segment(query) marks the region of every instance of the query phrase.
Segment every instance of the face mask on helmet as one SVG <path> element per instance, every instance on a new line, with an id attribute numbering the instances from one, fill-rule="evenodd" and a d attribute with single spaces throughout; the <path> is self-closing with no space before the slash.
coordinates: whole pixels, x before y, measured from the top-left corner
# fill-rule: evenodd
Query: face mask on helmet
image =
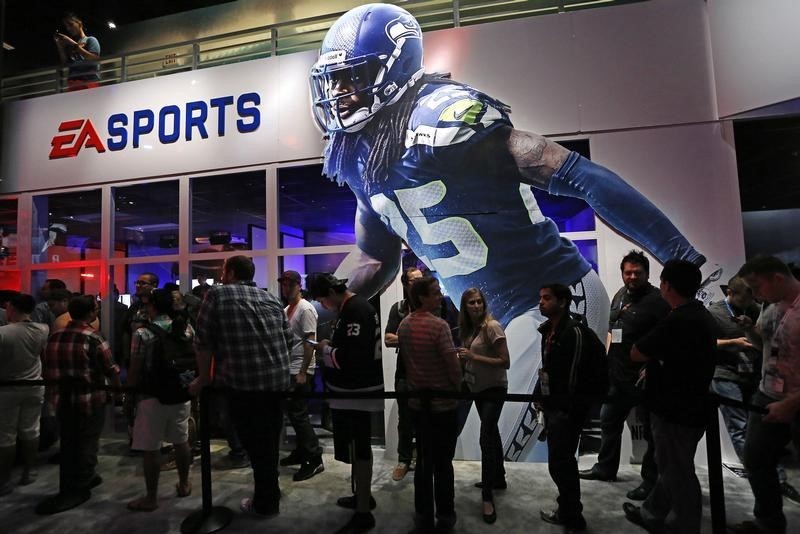
<path id="1" fill-rule="evenodd" d="M 423 75 L 421 30 L 415 19 L 403 9 L 389 4 L 371 4 L 353 9 L 341 17 L 330 29 L 323 42 L 319 59 L 312 68 L 310 79 L 315 121 L 323 132 L 358 131 L 382 108 L 397 101 L 407 88 L 412 86 Z"/>

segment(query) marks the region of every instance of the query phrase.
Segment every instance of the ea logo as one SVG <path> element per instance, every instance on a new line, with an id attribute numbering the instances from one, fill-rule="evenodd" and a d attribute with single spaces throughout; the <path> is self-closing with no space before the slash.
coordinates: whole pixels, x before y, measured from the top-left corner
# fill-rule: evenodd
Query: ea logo
<path id="1" fill-rule="evenodd" d="M 54 136 L 51 142 L 52 149 L 49 154 L 49 159 L 55 159 L 78 156 L 79 151 L 83 148 L 94 148 L 99 153 L 105 152 L 106 150 L 91 121 L 87 119 L 76 119 L 62 122 L 58 128 L 58 132 L 70 132 L 79 131 L 76 138 L 76 133 L 68 133 Z"/>

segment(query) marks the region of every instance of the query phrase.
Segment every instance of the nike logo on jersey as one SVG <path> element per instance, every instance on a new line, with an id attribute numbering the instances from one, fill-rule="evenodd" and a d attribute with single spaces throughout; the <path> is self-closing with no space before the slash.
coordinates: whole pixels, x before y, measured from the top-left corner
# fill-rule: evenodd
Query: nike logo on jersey
<path id="1" fill-rule="evenodd" d="M 444 109 L 440 114 L 439 121 L 444 122 L 463 122 L 470 125 L 478 123 L 477 118 L 484 109 L 484 104 L 476 100 L 470 99 L 463 99 L 455 102 Z"/>

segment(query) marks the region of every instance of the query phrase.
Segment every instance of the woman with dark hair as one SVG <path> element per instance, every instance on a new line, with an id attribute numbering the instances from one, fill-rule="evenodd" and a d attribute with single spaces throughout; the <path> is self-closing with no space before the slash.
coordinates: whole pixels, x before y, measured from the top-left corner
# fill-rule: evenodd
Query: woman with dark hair
<path id="1" fill-rule="evenodd" d="M 458 350 L 459 357 L 464 364 L 464 381 L 471 392 L 478 392 L 490 395 L 497 395 L 498 399 L 476 400 L 476 406 L 481 423 L 479 440 L 482 456 L 481 475 L 482 481 L 475 486 L 482 488 L 483 512 L 484 521 L 490 524 L 495 522 L 497 516 L 493 498 L 493 489 L 505 489 L 506 485 L 502 443 L 498 427 L 498 423 L 504 402 L 502 396 L 506 394 L 508 386 L 506 370 L 510 367 L 510 358 L 505 334 L 499 322 L 495 320 L 487 309 L 486 300 L 480 289 L 472 287 L 462 293 L 459 320 L 459 328 L 464 346 Z"/>
<path id="2" fill-rule="evenodd" d="M 97 62 L 100 58 L 100 43 L 95 37 L 86 35 L 83 20 L 74 13 L 68 12 L 63 15 L 62 22 L 67 34 L 55 31 L 54 38 L 61 64 L 68 66 L 68 91 L 73 91 L 90 88 L 99 87 L 99 66 Z"/>

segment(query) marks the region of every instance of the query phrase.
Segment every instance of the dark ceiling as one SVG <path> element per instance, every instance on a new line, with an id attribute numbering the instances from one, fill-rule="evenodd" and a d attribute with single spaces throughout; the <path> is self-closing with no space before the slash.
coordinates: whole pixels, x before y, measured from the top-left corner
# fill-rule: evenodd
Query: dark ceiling
<path id="1" fill-rule="evenodd" d="M 107 22 L 112 19 L 118 27 L 159 17 L 229 2 L 234 0 L 31 0 L 0 0 L 5 3 L 5 18 L 0 23 L 4 29 L 3 41 L 13 46 L 14 50 L 6 51 L 5 63 L 20 64 L 23 57 L 29 68 L 37 68 L 56 64 L 58 59 L 52 37 L 56 29 L 63 31 L 61 20 L 64 13 L 70 11 L 78 15 L 83 20 L 89 35 L 101 36 L 108 31 Z"/>

